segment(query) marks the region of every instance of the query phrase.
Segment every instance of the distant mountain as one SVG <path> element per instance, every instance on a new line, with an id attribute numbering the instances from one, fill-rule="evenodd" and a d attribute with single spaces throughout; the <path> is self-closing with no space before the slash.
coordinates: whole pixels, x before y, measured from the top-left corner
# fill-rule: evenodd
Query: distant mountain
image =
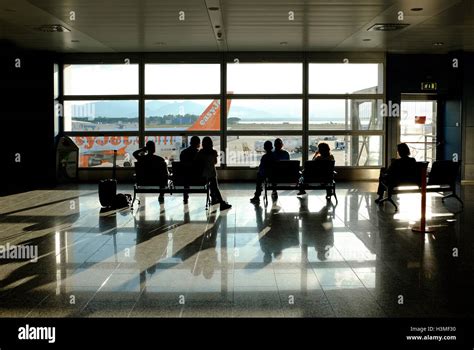
<path id="1" fill-rule="evenodd" d="M 91 103 L 79 105 L 73 108 L 73 117 L 80 117 L 87 116 L 94 110 L 97 117 L 116 118 L 138 118 L 138 103 L 135 101 L 99 101 Z M 145 109 L 146 115 L 151 116 L 177 115 L 182 114 L 201 115 L 208 106 L 190 101 L 177 102 L 173 101 L 158 101 L 154 100 L 145 102 Z M 272 111 L 255 109 L 247 107 L 234 106 L 231 104 L 229 116 L 239 118 L 243 121 L 247 119 L 258 120 L 281 119 L 286 119 L 281 111 L 277 110 Z"/>
<path id="2" fill-rule="evenodd" d="M 93 112 L 96 117 L 121 118 L 138 118 L 138 103 L 134 101 L 100 101 L 96 102 L 78 105 L 73 105 L 72 112 L 74 117 L 89 117 Z"/>
<path id="3" fill-rule="evenodd" d="M 152 100 L 150 101 L 146 101 L 145 104 L 145 111 L 146 115 L 154 115 L 154 111 L 158 110 L 169 103 L 170 102 L 162 101 Z"/>
<path id="4" fill-rule="evenodd" d="M 151 101 L 145 104 L 147 115 L 153 116 L 176 115 L 182 114 L 183 115 L 187 114 L 196 115 L 201 115 L 207 106 L 190 101 L 177 102 L 173 101 L 169 102 L 163 101 Z"/>
<path id="5" fill-rule="evenodd" d="M 113 117 L 138 118 L 138 103 L 133 101 L 114 101 L 112 102 L 104 101 L 96 102 L 91 104 L 95 106 L 95 115 L 105 117 Z"/>

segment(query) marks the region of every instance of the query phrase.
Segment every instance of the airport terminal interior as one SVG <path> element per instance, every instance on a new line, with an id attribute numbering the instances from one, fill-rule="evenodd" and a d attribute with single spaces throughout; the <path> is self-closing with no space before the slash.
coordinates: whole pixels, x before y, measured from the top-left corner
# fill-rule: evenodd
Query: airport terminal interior
<path id="1" fill-rule="evenodd" d="M 474 0 L 68 0 L 0 0 L 0 123 L 0 317 L 365 317 L 369 318 L 468 317 L 474 316 L 474 186 Z M 224 202 L 219 200 L 212 185 L 183 183 L 203 169 L 179 167 L 180 153 L 191 145 L 192 136 L 199 136 L 202 146 L 212 140 L 217 180 Z M 392 201 L 377 202 L 380 171 L 397 162 L 397 145 L 405 143 L 416 162 L 416 180 L 393 188 Z M 159 198 L 160 186 L 144 182 L 135 157 L 150 142 L 170 173 L 163 199 Z M 266 140 L 276 145 L 279 138 L 289 159 L 273 162 L 280 171 L 261 173 Z M 324 181 L 309 170 L 321 155 L 322 144 L 329 146 L 333 160 Z M 255 197 L 257 176 L 264 178 L 262 195 Z M 287 181 L 291 169 L 297 174 Z"/>

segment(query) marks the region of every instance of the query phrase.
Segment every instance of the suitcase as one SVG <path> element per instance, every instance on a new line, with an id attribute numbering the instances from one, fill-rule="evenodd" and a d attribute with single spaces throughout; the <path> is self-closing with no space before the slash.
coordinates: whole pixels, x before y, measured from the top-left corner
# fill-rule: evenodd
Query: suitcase
<path id="1" fill-rule="evenodd" d="M 113 174 L 112 179 L 101 180 L 99 183 L 99 200 L 102 207 L 111 207 L 113 206 L 117 191 L 116 168 L 116 160 L 117 152 L 118 151 L 114 150 L 113 163 Z"/>

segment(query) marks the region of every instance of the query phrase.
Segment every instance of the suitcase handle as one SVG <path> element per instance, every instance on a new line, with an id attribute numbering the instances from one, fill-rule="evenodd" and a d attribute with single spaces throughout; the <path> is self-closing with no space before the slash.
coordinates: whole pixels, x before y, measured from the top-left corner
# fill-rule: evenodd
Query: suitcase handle
<path id="1" fill-rule="evenodd" d="M 114 150 L 113 163 L 113 170 L 112 177 L 115 181 L 116 179 L 116 162 L 117 154 L 117 150 Z"/>

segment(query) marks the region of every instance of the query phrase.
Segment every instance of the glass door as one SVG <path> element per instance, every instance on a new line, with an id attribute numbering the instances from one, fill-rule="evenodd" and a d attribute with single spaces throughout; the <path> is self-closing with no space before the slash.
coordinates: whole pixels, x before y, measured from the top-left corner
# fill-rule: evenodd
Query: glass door
<path id="1" fill-rule="evenodd" d="M 401 108 L 400 131 L 400 142 L 404 142 L 410 147 L 411 155 L 418 161 L 428 161 L 431 165 L 436 158 L 436 133 L 437 111 L 437 100 L 403 99 L 402 97 Z"/>

